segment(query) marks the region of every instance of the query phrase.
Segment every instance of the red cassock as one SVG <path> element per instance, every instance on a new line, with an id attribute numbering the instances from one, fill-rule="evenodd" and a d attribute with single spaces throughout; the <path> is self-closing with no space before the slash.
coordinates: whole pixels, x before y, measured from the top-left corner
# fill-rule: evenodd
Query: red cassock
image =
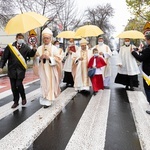
<path id="1" fill-rule="evenodd" d="M 96 92 L 101 89 L 104 89 L 103 78 L 102 74 L 96 74 L 92 77 L 91 78 L 91 79 L 93 90 L 94 91 Z M 94 59 L 95 57 L 96 60 L 96 68 L 100 68 L 107 65 L 106 64 L 106 63 L 103 58 L 100 57 L 96 57 L 93 56 L 90 60 L 88 64 L 88 68 L 92 68 L 93 67 Z"/>

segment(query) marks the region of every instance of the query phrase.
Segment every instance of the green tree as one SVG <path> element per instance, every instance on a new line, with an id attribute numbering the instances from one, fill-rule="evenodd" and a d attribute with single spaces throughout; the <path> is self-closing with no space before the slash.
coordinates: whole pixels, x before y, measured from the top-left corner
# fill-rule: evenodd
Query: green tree
<path id="1" fill-rule="evenodd" d="M 128 25 L 126 26 L 125 30 L 134 29 L 141 31 L 143 31 L 143 28 L 146 22 L 149 21 L 150 21 L 150 9 L 149 4 L 150 6 L 150 1 L 148 0 L 126 0 L 126 1 L 128 8 L 130 11 L 132 15 L 132 17 L 129 21 Z"/>

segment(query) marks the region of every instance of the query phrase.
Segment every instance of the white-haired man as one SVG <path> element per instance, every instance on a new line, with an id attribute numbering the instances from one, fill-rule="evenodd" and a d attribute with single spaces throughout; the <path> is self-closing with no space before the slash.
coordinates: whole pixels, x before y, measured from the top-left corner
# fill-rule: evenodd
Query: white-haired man
<path id="1" fill-rule="evenodd" d="M 44 106 L 44 108 L 45 108 L 49 107 L 52 103 L 52 99 L 53 101 L 60 93 L 60 86 L 59 88 L 61 73 L 61 60 L 58 49 L 51 43 L 52 39 L 52 32 L 49 28 L 45 28 L 42 33 L 43 44 L 39 47 L 38 47 L 36 55 L 38 57 L 39 61 L 39 74 L 41 86 L 42 93 L 42 97 L 40 99 L 40 104 Z"/>

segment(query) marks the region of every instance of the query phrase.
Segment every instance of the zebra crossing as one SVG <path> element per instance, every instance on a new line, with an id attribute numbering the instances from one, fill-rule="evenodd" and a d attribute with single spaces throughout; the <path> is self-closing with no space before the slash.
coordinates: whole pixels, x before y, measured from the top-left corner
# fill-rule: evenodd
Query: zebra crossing
<path id="1" fill-rule="evenodd" d="M 149 110 L 150 108 L 150 107 L 147 101 L 146 102 L 146 97 L 144 95 L 141 91 L 135 92 L 127 91 L 129 92 L 127 92 L 131 108 L 132 112 L 136 127 L 138 135 L 140 140 L 141 146 L 143 150 L 150 150 L 150 116 L 148 116 L 145 112 L 145 110 Z"/>
<path id="2" fill-rule="evenodd" d="M 104 148 L 106 131 L 107 121 L 109 105 L 110 94 L 110 90 L 103 90 L 105 91 L 100 91 L 96 96 L 92 97 L 79 122 L 68 144 L 66 148 L 66 150 L 94 150 L 103 150 Z"/>
<path id="3" fill-rule="evenodd" d="M 18 127 L 11 131 L 10 133 L 0 140 L 0 149 L 4 150 L 21 149 L 27 149 L 32 143 L 35 139 L 47 126 L 63 108 L 72 98 L 76 93 L 74 90 L 75 89 L 68 89 L 62 93 L 61 94 L 56 100 L 57 101 L 53 102 L 53 106 L 49 109 L 40 108 L 42 109 L 40 109 L 34 114 L 25 121 L 21 123 Z M 19 137 L 15 139 L 14 138 L 14 137 Z M 11 143 L 11 145 L 7 144 L 10 143 Z M 62 98 L 64 99 L 62 102 Z M 14 146 L 15 144 L 15 148 Z M 25 132 L 22 132 L 23 131 Z M 22 140 L 19 140 L 20 139 Z"/>
<path id="4" fill-rule="evenodd" d="M 108 119 L 110 100 L 111 93 L 111 89 L 100 90 L 96 96 L 91 96 L 89 102 L 84 111 L 71 137 L 68 141 L 65 150 L 104 150 L 106 141 L 106 134 Z M 78 93 L 72 88 L 66 88 L 54 102 L 53 100 L 53 104 L 50 108 L 46 109 L 41 107 L 38 109 L 30 116 L 13 129 L 10 132 L 0 139 L 0 150 L 19 150 L 17 149 L 23 150 L 28 149 L 32 144 L 46 128 L 57 116 L 61 111 L 63 111 L 66 106 Z M 149 109 L 149 105 L 146 101 L 144 94 L 140 91 L 127 91 L 127 93 L 131 108 L 136 127 L 137 132 L 142 150 L 150 150 L 150 117 L 145 112 L 146 109 Z M 21 112 L 22 107 L 20 104 L 16 109 L 11 109 L 12 102 L 10 102 L 0 107 L 0 122 L 3 122 L 7 116 L 12 115 L 15 111 L 20 110 Z M 28 104 L 24 106 L 27 110 L 29 106 L 32 105 L 32 101 L 38 102 L 40 95 L 40 90 L 38 85 L 37 88 L 27 94 Z M 11 94 L 10 90 L 0 93 L 0 101 L 7 97 Z M 25 84 L 26 88 L 30 88 L 30 84 Z M 37 82 L 38 80 L 34 81 Z"/>

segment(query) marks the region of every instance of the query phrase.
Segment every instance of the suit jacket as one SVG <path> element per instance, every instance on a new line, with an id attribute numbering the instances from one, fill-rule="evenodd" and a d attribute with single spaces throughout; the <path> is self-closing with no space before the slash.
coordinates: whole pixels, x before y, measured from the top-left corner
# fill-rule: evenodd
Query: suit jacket
<path id="1" fill-rule="evenodd" d="M 142 65 L 142 69 L 144 72 L 145 73 L 149 76 L 150 74 L 150 45 L 149 45 L 145 48 L 144 48 L 140 54 L 137 54 L 137 52 L 133 51 L 132 54 L 137 60 L 143 63 Z M 142 80 L 144 81 L 144 87 L 147 89 L 150 89 L 150 85 L 149 87 L 146 82 L 145 81 L 146 80 Z"/>
<path id="2" fill-rule="evenodd" d="M 143 62 L 142 68 L 144 72 L 148 75 L 150 75 L 150 45 L 149 45 L 144 49 L 143 50 L 139 55 L 137 52 L 133 51 L 132 54 L 138 61 Z"/>
<path id="3" fill-rule="evenodd" d="M 6 47 L 3 54 L 1 59 L 0 62 L 0 68 L 3 68 L 8 60 L 8 75 L 10 78 L 19 79 L 23 79 L 25 76 L 25 71 L 26 71 L 22 65 L 10 49 L 9 46 L 6 46 Z M 35 55 L 36 51 L 32 49 L 25 44 L 22 44 L 21 48 L 19 50 L 20 54 L 24 57 L 25 60 L 27 60 L 27 57 L 33 57 Z M 14 42 L 12 45 L 16 47 L 17 47 L 17 42 Z"/>

